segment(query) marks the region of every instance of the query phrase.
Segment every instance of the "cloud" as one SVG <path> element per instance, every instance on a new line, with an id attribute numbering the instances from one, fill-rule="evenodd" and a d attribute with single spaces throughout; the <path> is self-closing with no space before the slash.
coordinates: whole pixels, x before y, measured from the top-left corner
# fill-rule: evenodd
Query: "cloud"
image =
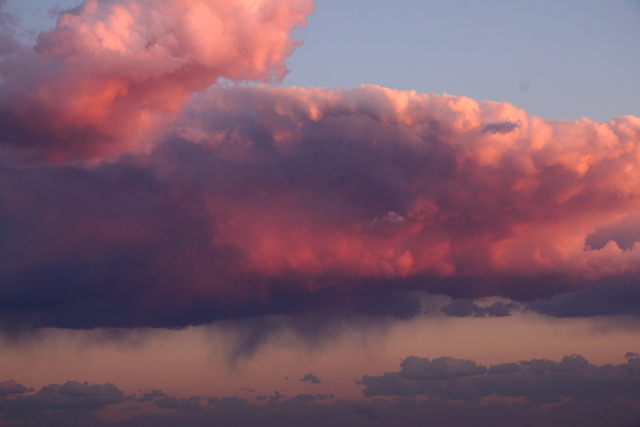
<path id="1" fill-rule="evenodd" d="M 232 81 L 279 81 L 287 74 L 285 60 L 301 42 L 292 40 L 290 31 L 306 24 L 305 17 L 313 11 L 313 3 L 308 0 L 249 1 L 245 0 L 139 0 L 87 0 L 78 6 L 60 13 L 55 28 L 40 34 L 34 49 L 26 46 L 1 58 L 0 121 L 3 142 L 33 158 L 59 161 L 111 157 L 123 152 L 147 150 L 151 141 L 149 137 L 180 111 L 193 93 L 203 90 L 222 78 Z M 0 55 L 15 43 L 5 34 L 0 34 Z"/>
<path id="2" fill-rule="evenodd" d="M 548 405 L 538 402 L 520 401 L 508 402 L 493 399 L 486 402 L 474 401 L 450 401 L 442 399 L 431 399 L 419 400 L 412 396 L 404 396 L 393 399 L 373 399 L 369 401 L 336 399 L 328 403 L 311 394 L 300 394 L 291 398 L 265 404 L 253 404 L 237 396 L 182 399 L 162 397 L 166 404 L 163 412 L 146 411 L 141 407 L 122 408 L 127 412 L 136 412 L 126 420 L 108 421 L 98 417 L 99 412 L 77 412 L 71 407 L 60 407 L 52 411 L 43 411 L 31 413 L 28 418 L 17 418 L 17 411 L 11 412 L 10 408 L 20 404 L 12 399 L 0 398 L 0 413 L 8 415 L 10 420 L 31 422 L 40 425 L 73 425 L 79 427 L 111 426 L 118 427 L 153 427 L 221 425 L 282 427 L 306 425 L 311 427 L 334 426 L 363 427 L 373 425 L 384 425 L 423 426 L 426 420 L 439 426 L 473 425 L 503 427 L 516 425 L 531 426 L 543 425 L 556 427 L 567 426 L 632 425 L 638 420 L 638 409 L 620 400 L 566 400 Z"/>
<path id="3" fill-rule="evenodd" d="M 603 283 L 595 284 L 574 291 L 561 293 L 550 298 L 537 300 L 527 304 L 526 309 L 549 316 L 558 317 L 586 317 L 603 315 L 607 316 L 616 315 L 640 315 L 640 287 L 638 283 L 626 280 L 619 283 Z"/>
<path id="4" fill-rule="evenodd" d="M 640 245 L 622 249 L 613 240 L 598 248 L 585 246 L 586 238 L 611 224 L 632 227 L 622 220 L 640 211 L 637 169 L 640 119 L 626 116 L 605 123 L 553 121 L 535 118 L 508 104 L 475 101 L 460 97 L 418 94 L 368 86 L 347 90 L 284 88 L 257 86 L 212 88 L 190 101 L 175 120 L 159 129 L 150 152 L 130 154 L 105 163 L 16 164 L 9 153 L 0 165 L 0 317 L 5 326 L 27 321 L 37 326 L 77 328 L 112 327 L 183 327 L 222 319 L 261 318 L 271 315 L 363 315 L 409 319 L 422 311 L 416 291 L 447 295 L 459 301 L 499 295 L 517 302 L 555 301 L 568 292 L 591 292 L 591 285 L 613 303 L 620 291 L 634 296 L 634 286 L 620 287 L 614 283 L 632 283 L 640 267 Z M 482 308 L 456 301 L 446 309 L 450 313 L 492 316 L 507 314 L 514 306 L 497 304 Z M 275 322 L 247 327 L 247 339 L 239 354 L 248 354 L 282 324 Z M 508 133 L 483 132 L 487 125 L 510 120 L 521 125 Z M 539 302 L 538 312 L 564 314 Z M 313 324 L 299 325 L 314 334 Z M 614 307 L 605 315 L 625 311 Z M 580 310 L 597 313 L 585 305 Z"/>
<path id="5" fill-rule="evenodd" d="M 335 397 L 335 393 L 334 395 L 333 393 L 328 395 L 316 394 L 315 397 L 319 400 L 333 400 Z"/>
<path id="6" fill-rule="evenodd" d="M 500 122 L 491 123 L 487 124 L 482 131 L 484 133 L 497 133 L 504 134 L 509 133 L 522 126 L 522 124 L 520 121 L 512 122 L 508 119 Z"/>
<path id="7" fill-rule="evenodd" d="M 477 365 L 474 361 L 458 359 L 447 357 L 438 358 L 431 361 L 427 358 L 422 358 L 411 356 L 402 361 L 400 376 L 409 379 L 442 379 L 480 375 L 483 375 L 487 370 L 485 366 Z"/>
<path id="8" fill-rule="evenodd" d="M 316 384 L 321 383 L 321 380 L 316 376 L 310 373 L 306 374 L 305 376 L 297 381 L 308 382 L 309 382 L 312 384 Z"/>
<path id="9" fill-rule="evenodd" d="M 136 399 L 136 402 L 141 403 L 143 403 L 148 402 L 161 397 L 166 397 L 167 395 L 160 390 L 154 389 L 149 393 L 144 393 L 142 397 Z"/>
<path id="10" fill-rule="evenodd" d="M 385 215 L 375 218 L 366 224 L 370 227 L 374 227 L 380 223 L 385 223 L 396 224 L 404 222 L 405 218 L 395 212 L 391 211 Z"/>
<path id="11" fill-rule="evenodd" d="M 635 243 L 640 241 L 640 215 L 632 214 L 625 216 L 620 220 L 610 224 L 599 227 L 592 233 L 586 236 L 585 245 L 592 249 L 599 250 L 603 248 L 612 241 L 619 247 L 624 250 L 632 250 Z"/>
<path id="12" fill-rule="evenodd" d="M 15 39 L 15 30 L 17 26 L 17 21 L 16 17 L 6 11 L 6 0 L 0 0 L 0 59 L 5 55 L 10 54 L 19 48 L 19 45 Z"/>
<path id="13" fill-rule="evenodd" d="M 10 419 L 21 420 L 35 419 L 47 411 L 63 411 L 73 413 L 79 413 L 92 412 L 110 405 L 124 402 L 131 399 L 114 385 L 109 383 L 103 385 L 97 384 L 82 383 L 75 381 L 69 381 L 62 385 L 54 384 L 44 387 L 36 393 L 31 395 L 17 396 L 11 399 L 0 398 L 0 412 Z"/>
<path id="14" fill-rule="evenodd" d="M 280 400 L 286 399 L 286 396 L 282 395 L 278 390 L 274 390 L 274 395 L 270 396 L 269 399 L 270 401 L 274 401 L 276 402 Z"/>
<path id="15" fill-rule="evenodd" d="M 13 379 L 8 381 L 0 382 L 0 396 L 5 396 L 9 395 L 22 394 L 26 392 L 33 391 L 33 389 L 30 389 L 22 385 L 17 383 Z"/>
<path id="16" fill-rule="evenodd" d="M 512 311 L 518 308 L 518 304 L 512 303 L 505 303 L 501 301 L 498 301 L 488 306 L 482 307 L 470 300 L 462 299 L 458 299 L 440 309 L 446 316 L 462 317 L 503 317 L 510 316 Z"/>
<path id="17" fill-rule="evenodd" d="M 580 355 L 564 356 L 560 363 L 546 359 L 536 359 L 493 366 L 488 369 L 471 361 L 448 358 L 443 358 L 447 363 L 448 370 L 436 370 L 434 375 L 428 370 L 433 365 L 429 360 L 411 356 L 403 361 L 399 372 L 386 373 L 380 377 L 364 376 L 358 383 L 365 385 L 364 395 L 368 397 L 388 395 L 409 396 L 420 395 L 454 401 L 463 400 L 479 400 L 493 395 L 501 397 L 518 397 L 535 404 L 554 403 L 561 403 L 561 396 L 579 400 L 610 401 L 621 399 L 632 401 L 640 400 L 640 358 L 632 357 L 625 364 L 597 366 L 590 364 Z M 418 370 L 414 366 L 424 366 L 428 369 Z"/>
<path id="18" fill-rule="evenodd" d="M 172 397 L 166 396 L 155 400 L 153 403 L 155 405 L 165 409 L 180 410 L 199 410 L 203 408 L 200 402 L 203 399 L 197 396 L 193 396 L 189 398 L 185 398 L 179 399 Z"/>

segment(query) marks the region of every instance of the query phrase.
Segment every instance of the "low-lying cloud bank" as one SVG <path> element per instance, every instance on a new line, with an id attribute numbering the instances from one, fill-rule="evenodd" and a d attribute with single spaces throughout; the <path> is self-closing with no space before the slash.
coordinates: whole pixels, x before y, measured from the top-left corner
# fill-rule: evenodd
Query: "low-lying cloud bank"
<path id="1" fill-rule="evenodd" d="M 543 120 L 505 103 L 476 102 L 468 98 L 397 91 L 373 86 L 334 90 L 253 86 L 209 87 L 223 78 L 233 81 L 278 81 L 286 72 L 284 61 L 298 43 L 290 32 L 303 24 L 313 5 L 303 0 L 245 1 L 90 1 L 60 15 L 56 28 L 39 36 L 36 47 L 25 47 L 12 38 L 9 15 L 0 16 L 7 23 L 0 49 L 0 321 L 7 328 L 19 324 L 74 328 L 151 326 L 174 327 L 269 314 L 356 313 L 409 319 L 421 310 L 414 290 L 466 300 L 498 295 L 519 302 L 543 301 L 529 307 L 546 314 L 564 316 L 567 303 L 575 314 L 635 314 L 614 301 L 621 288 L 637 299 L 640 252 L 638 229 L 640 214 L 640 118 L 625 116 L 604 123 Z M 451 315 L 503 316 L 516 306 L 466 307 L 450 306 Z M 601 297 L 615 304 L 604 313 L 590 307 Z"/>
<path id="2" fill-rule="evenodd" d="M 477 401 L 490 396 L 524 398 L 527 402 L 541 404 L 562 402 L 561 396 L 572 399 L 602 401 L 621 399 L 632 401 L 640 401 L 640 359 L 631 353 L 627 363 L 616 365 L 609 364 L 601 366 L 592 365 L 580 355 L 565 356 L 560 363 L 545 359 L 534 359 L 517 363 L 508 363 L 487 367 L 477 364 L 473 361 L 445 357 L 431 360 L 412 356 L 402 360 L 400 372 L 386 373 L 380 377 L 364 376 L 358 383 L 365 385 L 364 393 L 366 397 L 420 395 L 452 401 Z"/>
<path id="3" fill-rule="evenodd" d="M 349 426 L 390 425 L 423 426 L 426 419 L 434 425 L 447 426 L 470 424 L 484 426 L 570 426 L 635 425 L 640 418 L 640 410 L 637 405 L 640 398 L 640 358 L 629 353 L 629 362 L 619 365 L 593 366 L 579 355 L 567 356 L 560 362 L 541 359 L 484 367 L 472 361 L 448 358 L 430 360 L 410 356 L 402 362 L 400 372 L 377 377 L 365 376 L 362 380 L 365 396 L 388 395 L 400 396 L 390 400 L 379 399 L 350 401 L 323 395 L 301 394 L 288 399 L 277 391 L 269 398 L 265 395 L 258 396 L 256 404 L 235 396 L 222 398 L 193 396 L 188 398 L 170 397 L 158 389 L 139 397 L 126 395 L 113 384 L 102 385 L 74 382 L 44 387 L 33 395 L 17 391 L 13 397 L 0 397 L 0 411 L 8 421 L 30 423 L 45 426 L 61 425 L 94 426 L 180 426 L 191 427 L 208 425 L 263 426 L 326 425 Z M 112 408 L 132 415 L 124 421 L 108 422 L 100 417 L 101 410 Z M 418 400 L 414 395 L 426 395 L 427 400 Z M 153 407 L 163 409 L 159 414 Z"/>

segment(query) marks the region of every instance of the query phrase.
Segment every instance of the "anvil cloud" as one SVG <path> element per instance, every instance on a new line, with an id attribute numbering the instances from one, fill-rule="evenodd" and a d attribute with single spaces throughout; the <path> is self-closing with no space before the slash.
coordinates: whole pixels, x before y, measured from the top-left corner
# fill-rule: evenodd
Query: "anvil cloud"
<path id="1" fill-rule="evenodd" d="M 396 91 L 375 86 L 331 90 L 258 86 L 212 86 L 222 78 L 233 81 L 276 81 L 286 74 L 284 61 L 296 45 L 289 32 L 303 24 L 313 5 L 306 1 L 122 1 L 90 1 L 60 15 L 56 28 L 40 35 L 33 51 L 3 38 L 0 93 L 1 158 L 0 169 L 0 316 L 7 325 L 26 320 L 42 326 L 85 328 L 100 326 L 179 326 L 207 323 L 217 319 L 334 310 L 409 317 L 420 310 L 419 303 L 405 292 L 422 291 L 469 299 L 496 295 L 525 302 L 597 285 L 604 289 L 622 283 L 638 295 L 634 279 L 640 269 L 640 246 L 632 236 L 640 219 L 640 118 L 625 115 L 602 124 L 585 119 L 573 122 L 540 119 L 505 103 L 479 102 L 463 97 Z"/>

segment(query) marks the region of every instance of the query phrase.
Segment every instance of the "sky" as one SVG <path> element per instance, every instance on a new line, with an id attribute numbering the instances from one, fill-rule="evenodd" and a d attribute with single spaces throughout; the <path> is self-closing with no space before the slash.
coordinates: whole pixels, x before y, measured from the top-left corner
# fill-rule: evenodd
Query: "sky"
<path id="1" fill-rule="evenodd" d="M 640 424 L 640 112 L 637 101 L 640 94 L 639 2 L 386 2 L 286 0 L 162 0 L 2 1 L 0 6 L 0 425 L 84 426 L 325 425 L 631 426 Z"/>

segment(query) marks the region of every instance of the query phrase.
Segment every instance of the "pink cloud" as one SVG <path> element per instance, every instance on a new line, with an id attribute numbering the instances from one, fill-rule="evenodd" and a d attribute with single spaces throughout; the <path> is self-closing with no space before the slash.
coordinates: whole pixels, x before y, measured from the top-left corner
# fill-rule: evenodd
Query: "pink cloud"
<path id="1" fill-rule="evenodd" d="M 143 151 L 150 148 L 150 135 L 179 112 L 194 92 L 200 91 L 224 78 L 234 81 L 279 81 L 287 72 L 284 61 L 301 42 L 291 39 L 291 30 L 306 24 L 305 17 L 314 10 L 311 0 L 201 0 L 119 1 L 87 0 L 79 6 L 60 14 L 55 29 L 40 34 L 34 52 L 26 48 L 4 57 L 1 70 L 3 81 L 0 94 L 0 118 L 8 139 L 16 148 L 36 150 L 35 156 L 58 161 L 107 157 L 126 151 Z"/>
<path id="2" fill-rule="evenodd" d="M 312 275 L 338 271 L 357 277 L 404 277 L 427 274 L 439 277 L 526 277 L 563 276 L 572 283 L 639 271 L 638 249 L 621 250 L 614 241 L 597 250 L 585 248 L 585 238 L 599 227 L 615 223 L 640 209 L 638 163 L 639 118 L 627 116 L 603 124 L 590 121 L 567 122 L 538 119 L 510 105 L 450 96 L 426 95 L 365 86 L 353 90 L 285 89 L 264 87 L 215 90 L 194 102 L 174 125 L 177 133 L 191 139 L 237 167 L 255 163 L 268 178 L 257 186 L 268 186 L 275 175 L 289 174 L 282 186 L 264 189 L 269 201 L 251 200 L 254 188 L 227 199 L 212 198 L 208 203 L 212 217 L 229 219 L 218 223 L 218 237 L 247 254 L 246 268 L 270 275 L 291 271 Z M 295 168 L 294 161 L 306 162 L 304 171 Z M 494 124 L 500 132 L 487 132 Z"/>

